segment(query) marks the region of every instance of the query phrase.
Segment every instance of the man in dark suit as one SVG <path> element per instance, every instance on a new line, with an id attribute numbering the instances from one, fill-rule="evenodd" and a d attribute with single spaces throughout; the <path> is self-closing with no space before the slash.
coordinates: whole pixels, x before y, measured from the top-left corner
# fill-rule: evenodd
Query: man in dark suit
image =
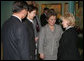
<path id="1" fill-rule="evenodd" d="M 29 40 L 29 45 L 30 51 L 29 49 L 30 55 L 30 60 L 35 60 L 35 47 L 36 49 L 35 44 L 35 38 L 34 33 L 33 24 L 28 20 L 30 19 L 26 19 L 24 23 L 24 25 L 25 25 L 28 32 L 29 33 L 29 37 L 30 41 Z"/>
<path id="2" fill-rule="evenodd" d="M 48 10 L 50 9 L 48 8 L 44 8 L 43 15 L 42 13 L 40 17 L 41 25 L 42 26 L 44 26 L 48 23 L 46 19 L 47 14 L 46 16 Z"/>
<path id="3" fill-rule="evenodd" d="M 27 10 L 27 6 L 28 7 L 26 2 L 22 1 L 16 1 L 15 3 L 14 1 L 13 8 L 13 14 L 3 25 L 2 29 L 2 33 L 1 37 L 2 35 L 3 47 L 3 54 L 4 60 L 30 60 L 29 51 L 29 35 L 25 27 L 24 25 L 23 27 L 22 20 L 25 16 L 26 18 L 28 8 Z"/>
<path id="4" fill-rule="evenodd" d="M 35 41 L 35 31 L 34 24 L 33 20 L 36 14 L 36 12 L 37 8 L 32 5 L 28 5 L 28 13 L 27 18 L 25 18 L 23 23 L 26 27 L 27 31 L 28 31 L 30 36 L 29 35 L 30 40 L 29 43 L 30 47 L 29 45 L 30 49 L 30 53 L 31 59 L 29 60 L 35 60 L 35 48 L 36 50 Z"/>

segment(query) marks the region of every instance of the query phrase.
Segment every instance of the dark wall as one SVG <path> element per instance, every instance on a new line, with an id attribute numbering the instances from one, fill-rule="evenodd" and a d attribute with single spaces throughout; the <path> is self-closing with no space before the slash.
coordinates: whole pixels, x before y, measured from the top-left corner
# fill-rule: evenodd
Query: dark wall
<path id="1" fill-rule="evenodd" d="M 2 24 L 12 15 L 12 5 L 14 1 L 1 1 L 1 26 L 2 28 Z"/>

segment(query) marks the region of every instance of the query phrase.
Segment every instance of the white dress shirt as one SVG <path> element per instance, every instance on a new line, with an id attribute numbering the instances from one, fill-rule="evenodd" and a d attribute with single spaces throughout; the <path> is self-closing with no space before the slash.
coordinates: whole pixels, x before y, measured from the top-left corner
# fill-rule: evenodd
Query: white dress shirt
<path id="1" fill-rule="evenodd" d="M 19 16 L 13 15 L 12 16 L 16 17 L 22 22 L 21 18 L 17 17 Z"/>

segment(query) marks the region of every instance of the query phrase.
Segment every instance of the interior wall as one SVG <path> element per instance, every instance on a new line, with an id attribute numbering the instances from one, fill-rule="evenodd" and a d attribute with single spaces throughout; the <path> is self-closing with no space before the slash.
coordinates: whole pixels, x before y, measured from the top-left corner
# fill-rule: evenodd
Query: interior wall
<path id="1" fill-rule="evenodd" d="M 12 15 L 12 5 L 13 1 L 1 1 L 1 26 L 2 28 L 2 24 Z"/>
<path id="2" fill-rule="evenodd" d="M 41 4 L 50 4 L 53 3 L 51 4 L 60 3 L 62 4 L 62 15 L 64 15 L 64 5 L 65 3 L 69 3 L 69 1 L 35 1 L 38 5 L 39 3 L 39 9 L 38 7 L 39 11 L 39 17 L 41 14 Z"/>

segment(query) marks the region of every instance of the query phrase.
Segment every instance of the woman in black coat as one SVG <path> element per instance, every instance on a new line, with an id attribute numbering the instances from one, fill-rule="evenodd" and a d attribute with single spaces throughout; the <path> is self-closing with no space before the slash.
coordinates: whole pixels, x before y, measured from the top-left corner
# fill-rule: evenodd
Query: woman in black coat
<path id="1" fill-rule="evenodd" d="M 75 20 L 74 16 L 70 13 L 67 13 L 65 16 L 61 17 L 61 18 L 63 22 L 62 23 L 64 29 L 65 27 L 65 31 L 62 36 L 59 43 L 58 54 L 58 60 L 79 60 L 80 58 L 79 52 L 77 47 L 77 43 L 76 43 L 78 39 L 78 37 L 75 27 L 74 29 L 75 24 Z"/>

